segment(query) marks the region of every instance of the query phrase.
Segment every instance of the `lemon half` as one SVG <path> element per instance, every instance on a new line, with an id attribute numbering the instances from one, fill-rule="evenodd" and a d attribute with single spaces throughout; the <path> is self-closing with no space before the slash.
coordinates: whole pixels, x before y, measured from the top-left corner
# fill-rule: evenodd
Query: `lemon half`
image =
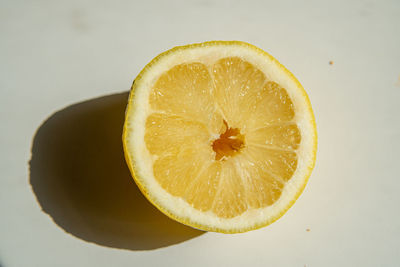
<path id="1" fill-rule="evenodd" d="M 279 218 L 292 206 L 303 190 L 315 164 L 317 145 L 317 135 L 314 115 L 307 94 L 296 78 L 272 56 L 255 46 L 240 41 L 213 41 L 173 48 L 157 56 L 143 69 L 134 81 L 127 106 L 123 137 L 126 160 L 135 181 L 148 200 L 164 213 L 179 222 L 202 230 L 229 233 L 243 232 L 266 226 Z"/>

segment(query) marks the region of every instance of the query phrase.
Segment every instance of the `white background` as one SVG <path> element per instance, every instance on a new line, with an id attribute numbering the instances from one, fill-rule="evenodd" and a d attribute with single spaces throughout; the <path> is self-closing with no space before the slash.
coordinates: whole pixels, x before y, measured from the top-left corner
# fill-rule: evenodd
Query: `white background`
<path id="1" fill-rule="evenodd" d="M 400 262 L 400 177 L 399 173 L 400 129 L 399 111 L 400 81 L 400 1 L 178 1 L 49 1 L 0 0 L 0 210 L 0 266 L 300 266 L 399 266 Z M 309 95 L 316 117 L 319 136 L 319 143 L 316 167 L 304 192 L 293 207 L 280 220 L 265 228 L 244 234 L 230 235 L 199 232 L 173 222 L 161 215 L 140 196 L 133 182 L 129 179 L 121 156 L 119 134 L 126 94 L 116 95 L 129 89 L 134 78 L 146 63 L 161 52 L 174 46 L 209 40 L 241 40 L 254 44 L 272 54 L 300 80 Z"/>

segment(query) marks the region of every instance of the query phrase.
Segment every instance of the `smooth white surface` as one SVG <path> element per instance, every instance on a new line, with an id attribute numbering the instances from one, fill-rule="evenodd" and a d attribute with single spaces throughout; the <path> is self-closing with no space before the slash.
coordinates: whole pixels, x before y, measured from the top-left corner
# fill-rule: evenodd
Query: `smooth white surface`
<path id="1" fill-rule="evenodd" d="M 400 217 L 398 209 L 400 182 L 398 168 L 400 141 L 399 99 L 400 95 L 400 1 L 136 1 L 22 1 L 0 0 L 0 116 L 1 120 L 0 133 L 0 266 L 246 266 L 398 266 L 400 259 Z M 29 163 L 33 138 L 43 121 L 55 112 L 75 103 L 127 90 L 142 67 L 156 55 L 173 46 L 216 39 L 247 41 L 269 52 L 294 73 L 308 92 L 316 115 L 319 138 L 317 164 L 304 193 L 286 215 L 267 228 L 239 235 L 207 233 L 180 243 L 151 250 L 118 249 L 90 243 L 67 233 L 42 211 L 30 184 Z"/>

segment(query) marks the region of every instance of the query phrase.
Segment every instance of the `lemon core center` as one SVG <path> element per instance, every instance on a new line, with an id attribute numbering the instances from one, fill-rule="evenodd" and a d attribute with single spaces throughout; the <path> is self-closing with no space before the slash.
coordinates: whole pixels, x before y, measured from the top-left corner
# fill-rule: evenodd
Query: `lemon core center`
<path id="1" fill-rule="evenodd" d="M 225 132 L 221 133 L 219 138 L 213 141 L 212 146 L 213 149 L 216 153 L 215 160 L 223 160 L 238 153 L 244 146 L 244 135 L 240 134 L 240 130 L 237 128 L 230 128 L 225 120 L 223 122 L 225 126 Z"/>

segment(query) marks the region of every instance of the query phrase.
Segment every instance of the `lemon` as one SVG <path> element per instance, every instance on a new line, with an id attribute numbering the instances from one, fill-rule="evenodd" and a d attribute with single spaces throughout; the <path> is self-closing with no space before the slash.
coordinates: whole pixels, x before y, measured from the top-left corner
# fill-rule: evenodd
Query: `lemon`
<path id="1" fill-rule="evenodd" d="M 202 230 L 229 233 L 243 232 L 266 226 L 281 217 L 297 199 L 303 190 L 314 166 L 316 157 L 317 137 L 314 115 L 307 94 L 296 78 L 274 58 L 255 46 L 240 41 L 214 41 L 177 47 L 158 55 L 143 69 L 134 81 L 127 106 L 123 137 L 126 160 L 134 179 L 144 195 L 161 211 L 177 221 Z"/>

